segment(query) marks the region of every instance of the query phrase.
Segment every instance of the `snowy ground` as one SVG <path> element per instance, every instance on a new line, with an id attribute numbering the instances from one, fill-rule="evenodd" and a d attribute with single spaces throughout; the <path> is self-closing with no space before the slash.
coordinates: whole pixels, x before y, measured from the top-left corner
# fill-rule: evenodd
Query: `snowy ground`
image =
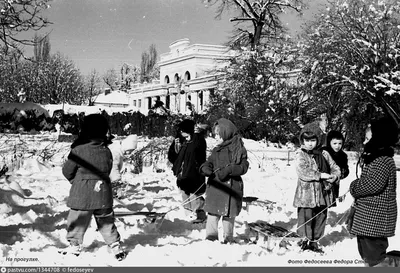
<path id="1" fill-rule="evenodd" d="M 145 167 L 143 173 L 136 175 L 127 171 L 123 178 L 131 184 L 125 190 L 125 198 L 121 200 L 126 206 L 115 203 L 115 211 L 145 211 L 168 212 L 165 218 L 151 223 L 149 218 L 130 216 L 118 218 L 116 224 L 129 253 L 125 261 L 119 262 L 112 257 L 93 221 L 86 234 L 84 242 L 84 252 L 78 257 L 58 254 L 56 249 L 67 246 L 65 225 L 68 212 L 66 201 L 69 192 L 70 184 L 62 175 L 61 170 L 62 163 L 69 151 L 70 143 L 57 143 L 57 135 L 41 134 L 37 135 L 1 135 L 0 140 L 0 159 L 10 167 L 10 181 L 18 182 L 29 199 L 22 198 L 9 188 L 3 177 L 0 181 L 0 264 L 7 266 L 142 266 L 276 266 L 280 267 L 301 266 L 363 266 L 359 256 L 355 238 L 350 237 L 340 220 L 352 202 L 352 197 L 347 193 L 345 200 L 336 207 L 329 210 L 325 235 L 320 242 L 325 252 L 321 255 L 308 251 L 302 253 L 294 240 L 287 240 L 290 244 L 285 247 L 279 247 L 280 238 L 271 237 L 268 241 L 259 240 L 255 243 L 246 242 L 246 237 L 255 240 L 254 234 L 246 231 L 245 221 L 249 223 L 259 220 L 296 232 L 296 211 L 292 204 L 297 179 L 293 162 L 293 153 L 284 148 L 268 147 L 263 143 L 245 140 L 251 163 L 249 172 L 243 177 L 245 185 L 245 196 L 255 196 L 260 200 L 276 202 L 270 205 L 257 202 L 252 204 L 238 216 L 235 228 L 236 244 L 226 245 L 216 242 L 205 241 L 205 224 L 191 224 L 181 206 L 181 197 L 175 185 L 175 180 L 166 162 L 159 162 L 158 168 L 165 168 L 166 172 L 155 172 L 152 166 Z M 350 176 L 342 181 L 341 194 L 347 192 L 349 183 L 355 178 L 355 157 L 350 155 Z M 389 250 L 400 249 L 400 225 L 398 221 L 396 237 L 390 238 Z M 213 147 L 213 139 L 207 139 L 209 148 Z M 141 145 L 145 144 L 146 140 L 141 139 Z"/>

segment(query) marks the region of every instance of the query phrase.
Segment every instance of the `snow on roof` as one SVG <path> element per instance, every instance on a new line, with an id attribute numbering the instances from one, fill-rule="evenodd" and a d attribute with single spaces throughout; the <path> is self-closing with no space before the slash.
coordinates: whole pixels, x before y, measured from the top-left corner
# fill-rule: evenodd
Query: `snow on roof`
<path id="1" fill-rule="evenodd" d="M 118 91 L 111 91 L 111 92 L 107 94 L 103 93 L 98 95 L 99 96 L 95 99 L 95 103 L 99 103 L 116 104 L 123 104 L 127 105 L 129 104 L 128 99 L 129 101 L 129 95 L 125 92 L 117 90 Z"/>
<path id="2" fill-rule="evenodd" d="M 31 102 L 26 102 L 22 103 L 0 103 L 0 115 L 7 113 L 12 113 L 16 108 L 21 112 L 29 110 L 36 110 L 38 116 L 43 114 L 47 117 L 52 117 L 55 111 L 59 110 L 63 110 L 65 114 L 78 114 L 82 112 L 86 115 L 96 113 L 100 113 L 104 110 L 107 114 L 111 115 L 114 113 L 118 112 L 120 113 L 133 111 L 132 112 L 140 111 L 137 107 L 110 107 L 98 105 L 98 106 L 73 105 L 67 104 L 47 104 L 43 105 Z"/>
<path id="3" fill-rule="evenodd" d="M 59 104 L 52 104 L 50 105 L 43 105 L 43 106 L 48 112 L 50 116 L 53 116 L 54 111 L 59 110 L 63 110 L 65 114 L 78 114 L 82 112 L 84 112 L 86 116 L 87 115 L 95 113 L 100 113 L 104 110 L 108 114 L 110 115 L 117 112 L 127 112 L 134 111 L 132 112 L 138 111 L 138 109 L 134 107 L 130 108 L 131 107 L 110 107 L 97 105 L 97 106 L 74 105 L 64 104 L 65 105 Z"/>

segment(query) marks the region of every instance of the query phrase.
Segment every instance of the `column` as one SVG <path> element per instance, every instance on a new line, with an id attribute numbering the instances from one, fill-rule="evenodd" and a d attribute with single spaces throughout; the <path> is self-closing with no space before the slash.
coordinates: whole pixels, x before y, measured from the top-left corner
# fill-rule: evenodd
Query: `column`
<path id="1" fill-rule="evenodd" d="M 201 112 L 200 111 L 200 106 L 199 102 L 200 103 L 198 99 L 198 93 L 199 92 L 195 91 L 191 93 L 191 102 L 194 107 L 194 111 L 197 113 Z"/>

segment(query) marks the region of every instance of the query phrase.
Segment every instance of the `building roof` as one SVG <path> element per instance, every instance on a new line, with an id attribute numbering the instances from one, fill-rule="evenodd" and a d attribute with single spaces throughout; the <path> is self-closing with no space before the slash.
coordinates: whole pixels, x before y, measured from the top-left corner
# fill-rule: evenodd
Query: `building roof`
<path id="1" fill-rule="evenodd" d="M 95 99 L 94 103 L 111 104 L 118 104 L 129 105 L 129 94 L 125 92 L 118 90 L 114 91 L 109 91 L 111 92 L 106 94 L 104 93 L 99 94 L 97 98 Z"/>

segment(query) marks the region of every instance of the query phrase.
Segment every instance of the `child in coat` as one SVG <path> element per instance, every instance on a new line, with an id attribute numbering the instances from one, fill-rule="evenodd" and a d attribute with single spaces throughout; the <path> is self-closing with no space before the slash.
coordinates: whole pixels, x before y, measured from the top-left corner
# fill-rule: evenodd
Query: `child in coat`
<path id="1" fill-rule="evenodd" d="M 109 142 L 107 135 L 109 130 L 109 126 L 106 118 L 100 114 L 92 114 L 84 117 L 80 133 L 77 139 L 71 146 L 72 148 L 67 160 L 62 167 L 62 173 L 68 179 L 71 184 L 67 205 L 70 209 L 67 221 L 67 240 L 71 243 L 69 247 L 60 251 L 60 253 L 65 254 L 70 253 L 77 256 L 81 253 L 84 235 L 91 221 L 93 215 L 98 228 L 107 245 L 112 249 L 116 259 L 121 260 L 125 258 L 126 254 L 120 244 L 120 236 L 114 223 L 113 201 L 111 184 L 109 176 L 112 166 L 112 156 L 111 152 L 107 146 Z"/>
<path id="2" fill-rule="evenodd" d="M 331 130 L 327 135 L 327 146 L 323 147 L 322 149 L 328 152 L 337 165 L 339 166 L 341 173 L 340 179 L 343 179 L 347 177 L 349 173 L 348 158 L 347 154 L 343 151 L 344 137 L 341 132 L 335 130 Z M 334 183 L 332 188 L 335 200 L 339 197 L 339 189 L 340 183 Z M 336 206 L 336 203 L 332 205 L 332 206 Z"/>
<path id="3" fill-rule="evenodd" d="M 116 183 L 120 181 L 121 179 L 121 173 L 123 166 L 123 162 L 125 155 L 125 154 L 129 153 L 133 151 L 137 148 L 137 134 L 127 136 L 124 140 L 118 141 L 113 140 L 112 144 L 108 146 L 112 153 L 113 157 L 113 164 L 112 169 L 110 175 L 111 183 Z"/>
<path id="4" fill-rule="evenodd" d="M 216 138 L 220 143 L 213 149 L 211 154 L 207 160 L 200 168 L 200 172 L 208 178 L 206 191 L 205 210 L 208 213 L 206 225 L 206 240 L 219 240 L 218 235 L 218 223 L 222 217 L 223 235 L 223 243 L 234 243 L 234 223 L 236 216 L 238 216 L 242 208 L 243 188 L 243 181 L 241 176 L 247 173 L 249 165 L 247 158 L 247 152 L 245 148 L 241 137 L 238 133 L 238 130 L 232 122 L 224 118 L 220 118 L 216 123 L 214 127 L 214 131 Z"/>
<path id="5" fill-rule="evenodd" d="M 364 151 L 361 157 L 363 162 L 361 176 L 350 183 L 350 193 L 356 201 L 355 212 L 350 233 L 357 236 L 357 244 L 359 253 L 361 257 L 369 267 L 381 267 L 388 266 L 389 260 L 386 252 L 389 245 L 388 237 L 393 237 L 395 234 L 398 215 L 396 196 L 397 178 L 396 165 L 394 159 L 394 147 L 398 140 L 398 128 L 396 123 L 389 117 L 371 121 L 371 126 L 367 128 L 365 134 Z"/>
<path id="6" fill-rule="evenodd" d="M 321 131 L 315 123 L 305 124 L 300 133 L 300 138 L 301 147 L 296 154 L 296 171 L 298 176 L 298 180 L 294 198 L 294 206 L 297 207 L 298 215 L 298 234 L 305 238 L 299 244 L 302 250 L 309 250 L 322 253 L 322 249 L 318 245 L 318 241 L 324 234 L 327 216 L 327 210 L 334 200 L 332 184 L 338 183 L 340 176 L 340 169 L 334 161 L 327 151 L 320 150 L 321 136 Z"/>
<path id="7" fill-rule="evenodd" d="M 177 185 L 181 192 L 185 210 L 193 222 L 202 222 L 206 220 L 206 215 L 203 209 L 204 205 L 204 200 L 203 195 L 205 191 L 205 180 L 204 176 L 200 175 L 199 170 L 200 165 L 206 160 L 206 151 L 207 145 L 204 136 L 198 133 L 195 133 L 195 122 L 190 119 L 186 119 L 178 124 L 178 132 L 177 136 L 171 144 L 168 153 L 168 160 L 173 164 L 172 169 L 174 174 L 177 178 Z"/>

